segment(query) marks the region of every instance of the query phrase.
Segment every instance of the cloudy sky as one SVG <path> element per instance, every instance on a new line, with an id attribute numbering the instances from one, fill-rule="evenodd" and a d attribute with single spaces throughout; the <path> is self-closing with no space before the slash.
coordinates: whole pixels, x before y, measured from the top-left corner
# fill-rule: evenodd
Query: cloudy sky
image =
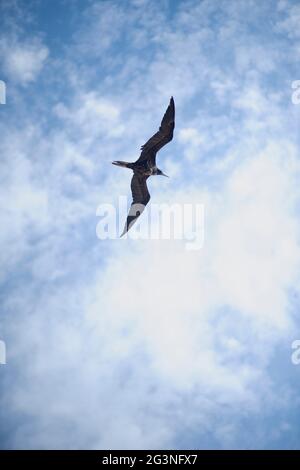
<path id="1" fill-rule="evenodd" d="M 292 82 L 300 78 L 300 6 L 298 1 L 274 0 L 0 0 L 0 79 L 6 83 L 6 105 L 0 105 L 1 205 L 0 256 L 0 339 L 6 343 L 6 365 L 0 365 L 0 448 L 45 449 L 163 449 L 300 448 L 300 367 L 291 362 L 293 340 L 300 339 L 300 173 L 299 146 L 300 106 L 292 102 Z M 203 248 L 187 251 L 185 240 L 100 239 L 95 235 L 98 222 L 97 209 L 101 204 L 118 204 L 118 197 L 129 195 L 130 171 L 111 166 L 111 160 L 136 160 L 139 147 L 155 132 L 172 94 L 176 103 L 176 129 L 173 141 L 159 153 L 159 165 L 171 178 L 153 178 L 149 183 L 153 203 L 203 204 L 205 215 Z M 145 210 L 140 225 L 148 218 Z"/>

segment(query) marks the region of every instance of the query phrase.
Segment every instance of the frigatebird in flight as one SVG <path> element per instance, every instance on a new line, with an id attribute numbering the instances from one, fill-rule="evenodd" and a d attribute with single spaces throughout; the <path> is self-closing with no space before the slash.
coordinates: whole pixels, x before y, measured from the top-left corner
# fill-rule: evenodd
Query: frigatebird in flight
<path id="1" fill-rule="evenodd" d="M 161 148 L 172 140 L 175 123 L 175 107 L 173 97 L 171 97 L 170 102 L 161 122 L 160 128 L 141 148 L 141 153 L 138 159 L 132 163 L 120 161 L 111 162 L 115 165 L 128 168 L 133 170 L 133 176 L 131 182 L 131 188 L 133 200 L 127 218 L 123 233 L 120 235 L 122 236 L 127 232 L 136 221 L 143 211 L 150 199 L 150 195 L 146 183 L 149 176 L 156 175 L 161 175 L 166 176 L 156 165 L 156 154 Z"/>

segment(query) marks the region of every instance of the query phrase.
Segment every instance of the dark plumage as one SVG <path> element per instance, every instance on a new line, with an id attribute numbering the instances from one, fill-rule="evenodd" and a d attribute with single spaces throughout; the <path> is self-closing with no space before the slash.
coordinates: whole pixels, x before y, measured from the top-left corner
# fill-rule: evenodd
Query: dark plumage
<path id="1" fill-rule="evenodd" d="M 150 199 L 150 195 L 146 183 L 149 176 L 156 175 L 161 175 L 166 176 L 156 165 L 156 154 L 162 147 L 172 140 L 175 123 L 175 108 L 173 96 L 171 97 L 169 105 L 164 115 L 159 129 L 141 148 L 141 153 L 138 159 L 133 163 L 118 161 L 111 162 L 115 165 L 132 169 L 134 173 L 131 182 L 131 188 L 133 201 L 131 206 L 123 232 L 121 236 L 125 234 L 136 221 L 143 211 Z"/>

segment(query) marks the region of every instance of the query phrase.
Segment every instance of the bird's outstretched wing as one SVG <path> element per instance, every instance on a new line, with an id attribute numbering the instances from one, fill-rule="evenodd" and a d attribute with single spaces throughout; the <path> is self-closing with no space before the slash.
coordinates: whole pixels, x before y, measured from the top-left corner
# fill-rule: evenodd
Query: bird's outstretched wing
<path id="1" fill-rule="evenodd" d="M 155 163 L 155 157 L 157 152 L 165 145 L 172 140 L 175 123 L 175 106 L 173 97 L 171 97 L 169 105 L 164 115 L 158 132 L 153 135 L 141 148 L 142 151 L 139 158 L 136 162 L 141 162 L 150 158 L 154 160 L 153 163 Z"/>
<path id="2" fill-rule="evenodd" d="M 133 201 L 130 208 L 125 225 L 123 232 L 121 235 L 121 238 L 130 229 L 144 210 L 145 207 L 148 203 L 150 199 L 150 195 L 147 186 L 146 181 L 149 176 L 145 176 L 138 172 L 135 172 L 132 178 L 131 183 L 131 188 Z"/>

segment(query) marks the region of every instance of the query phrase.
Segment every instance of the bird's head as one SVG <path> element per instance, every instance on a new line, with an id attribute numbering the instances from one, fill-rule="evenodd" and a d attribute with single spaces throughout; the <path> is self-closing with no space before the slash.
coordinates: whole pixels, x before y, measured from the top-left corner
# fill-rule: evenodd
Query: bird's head
<path id="1" fill-rule="evenodd" d="M 161 175 L 166 177 L 170 177 L 169 176 L 163 173 L 162 170 L 161 170 L 157 168 L 156 172 L 154 173 L 157 175 Z"/>

